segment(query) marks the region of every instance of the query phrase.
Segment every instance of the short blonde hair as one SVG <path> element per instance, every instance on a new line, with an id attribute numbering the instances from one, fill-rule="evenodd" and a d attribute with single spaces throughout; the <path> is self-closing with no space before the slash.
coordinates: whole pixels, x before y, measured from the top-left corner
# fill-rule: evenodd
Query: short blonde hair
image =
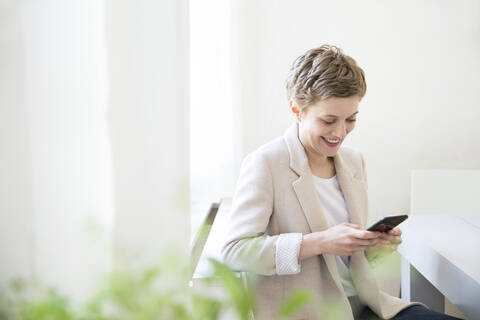
<path id="1" fill-rule="evenodd" d="M 325 44 L 317 48 L 310 49 L 294 61 L 291 68 L 286 81 L 287 98 L 293 100 L 301 110 L 320 100 L 326 99 L 330 97 L 349 97 L 357 95 L 361 98 L 366 94 L 366 85 L 364 71 L 359 67 L 354 59 L 347 55 L 339 48 L 335 46 Z"/>

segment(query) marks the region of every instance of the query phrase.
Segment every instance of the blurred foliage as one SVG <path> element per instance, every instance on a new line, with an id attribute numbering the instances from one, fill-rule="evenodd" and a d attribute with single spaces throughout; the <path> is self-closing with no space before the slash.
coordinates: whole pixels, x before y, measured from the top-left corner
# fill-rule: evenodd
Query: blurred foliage
<path id="1" fill-rule="evenodd" d="M 247 285 L 244 279 L 226 265 L 214 259 L 209 259 L 214 271 L 211 276 L 202 280 L 206 286 L 217 285 L 224 289 L 225 294 L 218 296 L 197 292 L 189 286 L 191 267 L 174 254 L 167 254 L 156 266 L 140 270 L 128 265 L 121 266 L 107 274 L 99 285 L 99 288 L 93 296 L 81 305 L 74 307 L 65 296 L 33 279 L 15 279 L 10 282 L 8 289 L 0 293 L 0 320 L 141 320 L 165 319 L 186 320 L 211 320 L 218 319 L 228 310 L 234 310 L 236 317 L 241 320 L 247 320 L 251 318 L 256 299 L 251 285 Z M 280 319 L 286 319 L 309 302 L 312 296 L 306 291 L 299 291 L 292 294 L 278 312 Z M 249 281 L 255 281 L 254 277 Z"/>
<path id="2" fill-rule="evenodd" d="M 299 309 L 304 306 L 311 301 L 312 297 L 311 293 L 305 290 L 299 290 L 292 293 L 286 300 L 280 309 L 278 318 L 283 320 L 284 319 L 288 319 L 288 317 L 292 315 Z"/>

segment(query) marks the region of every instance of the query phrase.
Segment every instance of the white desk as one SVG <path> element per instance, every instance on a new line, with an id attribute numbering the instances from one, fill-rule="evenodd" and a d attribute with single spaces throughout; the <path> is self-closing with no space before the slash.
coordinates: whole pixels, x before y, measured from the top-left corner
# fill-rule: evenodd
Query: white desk
<path id="1" fill-rule="evenodd" d="M 463 313 L 471 320 L 480 319 L 480 216 L 428 215 L 412 215 L 401 225 L 403 242 L 398 249 L 402 256 L 402 298 L 409 301 L 421 301 L 433 309 L 442 312 L 444 307 L 444 295 Z"/>

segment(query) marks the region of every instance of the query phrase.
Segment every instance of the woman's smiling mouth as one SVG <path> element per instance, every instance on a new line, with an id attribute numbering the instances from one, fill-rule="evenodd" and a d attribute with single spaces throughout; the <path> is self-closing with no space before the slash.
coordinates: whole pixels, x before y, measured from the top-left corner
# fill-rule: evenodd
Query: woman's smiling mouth
<path id="1" fill-rule="evenodd" d="M 322 136 L 321 139 L 322 137 L 322 139 L 325 143 L 326 144 L 330 147 L 335 147 L 340 143 L 340 139 L 328 139 Z"/>

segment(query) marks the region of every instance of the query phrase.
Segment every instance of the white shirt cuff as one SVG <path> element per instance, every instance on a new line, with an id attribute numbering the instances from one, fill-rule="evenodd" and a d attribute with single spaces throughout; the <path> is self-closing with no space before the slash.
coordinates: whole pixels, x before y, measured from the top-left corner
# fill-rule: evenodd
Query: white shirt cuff
<path id="1" fill-rule="evenodd" d="M 296 274 L 300 272 L 299 254 L 303 236 L 302 233 L 283 233 L 285 234 L 280 234 L 277 240 L 275 252 L 276 272 L 279 275 L 283 275 Z"/>

